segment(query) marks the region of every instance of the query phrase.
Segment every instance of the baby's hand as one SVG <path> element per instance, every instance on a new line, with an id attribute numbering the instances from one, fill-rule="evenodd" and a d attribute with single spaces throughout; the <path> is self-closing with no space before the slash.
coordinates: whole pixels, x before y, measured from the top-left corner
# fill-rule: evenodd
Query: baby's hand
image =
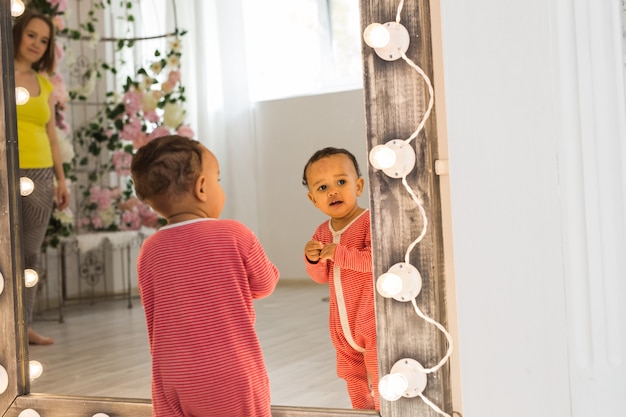
<path id="1" fill-rule="evenodd" d="M 320 241 L 310 240 L 305 246 L 305 255 L 307 259 L 311 262 L 315 263 L 315 262 L 319 261 L 321 252 L 324 246 Z"/>
<path id="2" fill-rule="evenodd" d="M 331 243 L 324 246 L 320 253 L 319 258 L 323 261 L 329 260 L 334 261 L 334 256 L 336 245 L 337 244 Z"/>

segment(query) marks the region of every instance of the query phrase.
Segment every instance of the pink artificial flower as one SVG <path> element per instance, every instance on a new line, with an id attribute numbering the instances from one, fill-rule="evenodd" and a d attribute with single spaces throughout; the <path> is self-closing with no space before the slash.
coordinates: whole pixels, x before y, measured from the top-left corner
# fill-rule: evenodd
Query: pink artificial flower
<path id="1" fill-rule="evenodd" d="M 57 7 L 56 11 L 59 12 L 63 12 L 67 9 L 68 3 L 67 5 L 67 0 L 48 0 L 48 3 L 54 8 L 56 5 Z"/>
<path id="2" fill-rule="evenodd" d="M 172 83 L 170 84 L 176 85 L 180 80 L 181 76 L 180 71 L 176 70 L 174 70 L 170 72 L 168 76 L 168 82 Z"/>
<path id="3" fill-rule="evenodd" d="M 148 111 L 144 112 L 143 117 L 144 115 L 144 119 L 152 123 L 157 123 L 160 119 L 160 117 L 157 112 L 153 110 L 154 111 Z"/>
<path id="4" fill-rule="evenodd" d="M 55 121 L 56 127 L 63 131 L 63 132 L 67 134 L 70 132 L 71 128 L 69 124 L 66 121 L 64 113 L 59 109 L 55 112 Z"/>
<path id="5" fill-rule="evenodd" d="M 123 101 L 126 110 L 126 114 L 131 118 L 135 115 L 141 110 L 142 106 L 142 93 L 135 91 L 127 91 L 124 96 Z"/>
<path id="6" fill-rule="evenodd" d="M 53 17 L 53 24 L 58 30 L 59 31 L 63 31 L 65 28 L 65 19 L 62 17 L 57 15 Z"/>
<path id="7" fill-rule="evenodd" d="M 129 197 L 128 200 L 120 202 L 118 206 L 121 211 L 130 211 L 135 209 L 140 203 L 137 199 L 136 197 Z"/>
<path id="8" fill-rule="evenodd" d="M 113 136 L 118 134 L 116 129 L 110 128 L 109 128 L 104 131 L 104 133 L 108 139 L 106 140 L 110 140 Z M 121 138 L 121 133 L 119 135 Z"/>
<path id="9" fill-rule="evenodd" d="M 159 216 L 151 209 L 149 205 L 142 203 L 139 207 L 139 212 L 142 219 L 142 225 L 146 227 L 157 228 L 159 224 Z"/>
<path id="10" fill-rule="evenodd" d="M 97 229 L 101 229 L 103 228 L 103 224 L 102 219 L 98 216 L 94 216 L 91 220 L 91 222 L 94 228 Z"/>
<path id="11" fill-rule="evenodd" d="M 96 196 L 96 201 L 98 206 L 98 210 L 103 210 L 108 209 L 111 205 L 112 203 L 111 198 L 112 200 L 111 192 L 109 189 L 105 188 L 103 190 L 102 188 L 100 194 Z"/>
<path id="12" fill-rule="evenodd" d="M 173 90 L 175 86 L 175 84 L 168 80 L 162 83 L 161 88 L 164 93 L 171 93 Z"/>
<path id="13" fill-rule="evenodd" d="M 64 109 L 66 105 L 70 100 L 68 91 L 67 91 L 65 82 L 61 73 L 57 73 L 49 78 L 54 86 L 53 90 L 52 95 L 54 102 L 60 104 Z"/>
<path id="14" fill-rule="evenodd" d="M 122 221 L 119 229 L 126 230 L 136 230 L 140 228 L 141 224 L 141 219 L 137 211 L 133 210 L 134 211 L 127 211 L 122 214 Z"/>
<path id="15" fill-rule="evenodd" d="M 133 144 L 133 148 L 136 150 L 140 148 L 146 144 L 150 141 L 150 139 L 146 133 L 142 131 L 132 139 Z"/>
<path id="16" fill-rule="evenodd" d="M 55 60 L 58 64 L 64 57 L 65 53 L 63 47 L 59 42 L 55 43 Z"/>
<path id="17" fill-rule="evenodd" d="M 113 153 L 112 160 L 115 171 L 118 175 L 126 176 L 130 175 L 130 166 L 132 159 L 132 155 L 122 150 L 118 150 Z"/>
<path id="18" fill-rule="evenodd" d="M 119 188 L 114 189 L 104 188 L 97 186 L 92 186 L 89 191 L 89 202 L 97 204 L 97 210 L 99 211 L 107 209 L 112 205 L 113 200 L 117 198 L 120 193 Z"/>
<path id="19" fill-rule="evenodd" d="M 134 138 L 141 134 L 142 128 L 141 120 L 137 118 L 130 118 L 124 125 L 121 135 L 122 139 L 129 141 L 134 141 Z"/>
<path id="20" fill-rule="evenodd" d="M 164 126 L 159 126 L 153 130 L 150 134 L 149 136 L 149 140 L 152 140 L 159 137 L 165 136 L 170 134 L 170 132 L 168 128 Z"/>
<path id="21" fill-rule="evenodd" d="M 78 219 L 77 223 L 77 227 L 80 229 L 84 228 L 90 225 L 91 223 L 91 219 L 87 217 L 83 217 L 83 218 Z"/>
<path id="22" fill-rule="evenodd" d="M 184 137 L 193 138 L 195 134 L 195 133 L 189 126 L 185 125 L 181 125 L 177 130 L 177 134 Z"/>
<path id="23" fill-rule="evenodd" d="M 94 203 L 98 201 L 99 196 L 101 192 L 101 188 L 98 186 L 94 185 L 90 188 L 89 193 L 89 200 L 87 200 L 91 203 Z"/>

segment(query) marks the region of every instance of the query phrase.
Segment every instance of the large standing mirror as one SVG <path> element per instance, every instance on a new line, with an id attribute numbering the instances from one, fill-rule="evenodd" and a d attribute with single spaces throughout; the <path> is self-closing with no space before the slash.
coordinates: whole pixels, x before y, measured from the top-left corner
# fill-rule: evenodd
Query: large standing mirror
<path id="1" fill-rule="evenodd" d="M 254 130 L 255 141 L 237 150 L 216 147 L 216 153 L 225 163 L 234 184 L 255 178 L 268 185 L 264 188 L 252 187 L 256 195 L 233 192 L 230 203 L 233 208 L 232 217 L 238 217 L 255 228 L 270 257 L 296 260 L 278 264 L 282 277 L 293 278 L 302 274 L 301 248 L 314 229 L 323 219 L 308 202 L 299 180 L 304 163 L 311 153 L 324 146 L 340 146 L 353 150 L 368 178 L 369 193 L 362 205 L 371 207 L 375 275 L 379 275 L 404 254 L 416 231 L 420 231 L 412 199 L 402 194 L 402 184 L 368 168 L 367 151 L 376 145 L 390 139 L 410 136 L 425 113 L 430 93 L 423 82 L 409 66 L 394 65 L 377 57 L 371 49 L 363 47 L 364 89 L 305 98 L 265 101 L 256 106 L 253 127 L 223 127 L 220 133 L 237 141 Z M 79 397 L 64 393 L 60 373 L 54 389 L 38 391 L 28 381 L 27 361 L 47 347 L 36 347 L 29 352 L 23 326 L 20 248 L 16 163 L 14 99 L 12 73 L 10 0 L 3 0 L 0 40 L 2 44 L 2 106 L 5 110 L 2 167 L 2 211 L 9 214 L 1 219 L 3 242 L 0 270 L 4 278 L 2 300 L 4 346 L 0 360 L 7 372 L 7 388 L 2 394 L 2 406 L 9 416 L 18 416 L 25 409 L 32 408 L 42 416 L 91 416 L 96 414 L 150 416 L 149 398 L 102 398 L 124 396 L 81 393 Z M 428 232 L 412 261 L 421 271 L 425 289 L 422 294 L 425 312 L 445 325 L 446 319 L 440 204 L 434 164 L 438 158 L 436 118 L 434 110 L 416 142 L 418 166 L 424 167 L 407 178 L 419 185 L 430 222 Z M 393 300 L 377 297 L 380 372 L 383 376 L 401 357 L 418 357 L 430 366 L 445 354 L 447 346 L 440 334 L 419 322 L 410 310 Z M 409 52 L 432 78 L 433 70 L 430 2 L 417 0 L 404 3 L 402 19 L 412 36 Z M 288 404 L 281 401 L 274 408 L 274 417 L 301 416 L 372 416 L 380 413 L 351 410 L 341 404 Z M 376 2 L 360 1 L 361 25 L 395 20 L 398 4 L 392 1 Z M 436 374 L 423 392 L 445 410 L 451 410 L 448 364 Z M 383 402 L 381 416 L 425 414 L 434 411 L 417 398 Z M 278 302 L 270 298 L 258 304 L 259 321 Z M 321 304 L 323 315 L 318 318 L 324 331 L 327 319 L 327 305 Z M 334 352 L 329 342 L 325 346 L 334 371 Z M 214 7 L 223 9 L 236 6 L 216 1 Z M 296 326 L 289 338 L 301 339 Z M 345 390 L 342 380 L 337 380 L 337 390 Z M 296 364 L 285 363 L 285 369 L 297 368 Z M 323 303 L 318 290 L 313 297 Z M 201 45 L 196 45 L 196 56 L 202 51 Z M 280 185 L 272 184 L 274 178 L 280 179 Z M 290 384 L 288 378 L 278 384 Z M 276 135 L 276 126 L 283 129 Z"/>

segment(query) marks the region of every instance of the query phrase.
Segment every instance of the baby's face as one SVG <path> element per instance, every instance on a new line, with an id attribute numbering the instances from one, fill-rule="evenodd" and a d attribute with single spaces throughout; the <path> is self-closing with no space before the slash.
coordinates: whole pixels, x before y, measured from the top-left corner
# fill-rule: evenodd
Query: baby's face
<path id="1" fill-rule="evenodd" d="M 204 191 L 208 197 L 206 201 L 203 202 L 203 208 L 209 217 L 214 218 L 218 218 L 222 211 L 225 200 L 225 194 L 219 182 L 220 176 L 219 164 L 216 157 L 208 149 L 204 148 L 202 160 L 202 175 L 205 179 L 203 185 L 205 189 Z"/>
<path id="2" fill-rule="evenodd" d="M 308 167 L 306 174 L 309 191 L 308 196 L 315 206 L 330 217 L 337 219 L 348 216 L 358 207 L 357 198 L 362 194 L 364 182 L 363 178 L 359 177 L 352 161 L 348 156 L 341 154 L 335 154 L 316 161 Z"/>

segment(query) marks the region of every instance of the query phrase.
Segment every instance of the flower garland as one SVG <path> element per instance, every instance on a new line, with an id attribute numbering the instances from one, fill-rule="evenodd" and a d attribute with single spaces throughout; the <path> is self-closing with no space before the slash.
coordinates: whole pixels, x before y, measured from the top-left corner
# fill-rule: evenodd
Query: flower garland
<path id="1" fill-rule="evenodd" d="M 128 75 L 121 91 L 108 91 L 101 109 L 94 118 L 76 130 L 73 143 L 78 149 L 78 157 L 68 139 L 71 131 L 64 114 L 68 102 L 72 100 L 85 100 L 94 90 L 97 78 L 102 76 L 100 69 L 117 75 L 117 69 L 106 63 L 99 63 L 85 73 L 83 86 L 67 88 L 59 70 L 51 79 L 55 85 L 56 113 L 57 128 L 66 177 L 78 184 L 77 219 L 69 209 L 63 211 L 55 210 L 50 221 L 44 246 L 57 247 L 62 238 L 77 232 L 137 230 L 143 227 L 157 228 L 163 222 L 152 210 L 134 196 L 130 168 L 130 162 L 135 151 L 154 138 L 174 133 L 193 138 L 194 132 L 185 122 L 185 89 L 181 82 L 180 68 L 181 48 L 180 37 L 187 32 L 176 30 L 168 44 L 166 53 L 156 50 L 150 64 L 145 68 L 139 68 L 132 76 Z M 94 47 L 101 38 L 95 29 L 99 12 L 110 5 L 110 0 L 103 2 L 94 2 L 93 9 L 88 14 L 90 20 L 81 24 L 78 29 L 67 29 L 63 17 L 67 9 L 67 0 L 32 0 L 28 5 L 51 17 L 61 38 L 89 40 Z M 116 40 L 117 52 L 134 45 L 134 40 Z M 57 42 L 55 48 L 58 63 L 63 59 L 65 49 Z M 130 13 L 133 3 L 125 3 L 127 22 L 133 22 L 134 18 Z M 86 180 L 78 180 L 78 173 L 87 171 Z"/>
<path id="2" fill-rule="evenodd" d="M 168 44 L 168 53 L 163 57 L 158 49 L 150 66 L 137 71 L 134 79 L 128 77 L 120 94 L 108 94 L 103 110 L 90 122 L 76 133 L 77 144 L 88 151 L 88 155 L 77 162 L 79 167 L 95 167 L 88 173 L 89 185 L 81 186 L 83 199 L 79 207 L 79 217 L 77 225 L 79 231 L 102 231 L 135 230 L 142 226 L 158 227 L 158 218 L 148 207 L 133 196 L 130 175 L 130 164 L 133 152 L 155 138 L 175 133 L 182 136 L 193 137 L 194 131 L 184 123 L 185 112 L 182 105 L 185 101 L 184 88 L 180 81 L 180 68 L 181 46 L 180 39 L 176 38 Z M 104 176 L 112 171 L 122 184 L 115 186 L 100 185 Z"/>

